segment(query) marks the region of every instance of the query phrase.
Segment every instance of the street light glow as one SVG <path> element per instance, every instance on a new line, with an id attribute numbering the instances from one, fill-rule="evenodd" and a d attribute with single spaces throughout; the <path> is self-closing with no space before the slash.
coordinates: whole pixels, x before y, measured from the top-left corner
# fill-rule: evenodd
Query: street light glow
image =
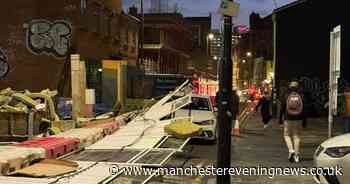
<path id="1" fill-rule="evenodd" d="M 219 58 L 216 56 L 214 56 L 213 59 L 216 60 Z"/>
<path id="2" fill-rule="evenodd" d="M 246 60 L 242 60 L 242 63 L 246 63 Z"/>
<path id="3" fill-rule="evenodd" d="M 263 81 L 267 84 L 270 84 L 271 82 L 272 81 L 267 79 Z"/>
<path id="4" fill-rule="evenodd" d="M 252 54 L 251 52 L 247 52 L 246 54 L 249 58 L 250 56 L 251 58 Z"/>
<path id="5" fill-rule="evenodd" d="M 210 40 L 214 39 L 214 34 L 212 33 L 211 32 L 208 36 L 208 37 Z"/>

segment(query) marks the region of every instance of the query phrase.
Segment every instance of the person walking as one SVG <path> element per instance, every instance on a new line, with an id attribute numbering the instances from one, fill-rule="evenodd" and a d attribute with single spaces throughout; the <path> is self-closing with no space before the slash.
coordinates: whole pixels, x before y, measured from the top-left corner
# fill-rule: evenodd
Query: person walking
<path id="1" fill-rule="evenodd" d="M 256 111 L 257 113 L 260 106 L 260 109 L 262 120 L 264 124 L 264 128 L 265 130 L 268 126 L 269 128 L 269 121 L 270 121 L 272 117 L 270 111 L 271 98 L 268 92 L 269 91 L 264 91 L 262 98 L 261 97 L 258 103 L 258 104 L 255 109 L 255 113 Z"/>
<path id="2" fill-rule="evenodd" d="M 306 115 L 304 105 L 305 103 L 303 95 L 299 92 L 299 83 L 296 81 L 292 81 L 289 85 L 289 91 L 285 97 L 282 101 L 282 103 L 279 120 L 280 122 L 284 121 L 284 139 L 289 152 L 288 158 L 290 162 L 296 162 L 296 163 L 300 162 L 300 133 L 303 121 L 306 121 Z"/>
<path id="3" fill-rule="evenodd" d="M 345 107 L 343 115 L 344 113 L 344 122 L 345 124 L 344 129 L 344 133 L 350 133 L 350 88 L 348 87 L 346 87 L 344 91 L 345 101 L 344 99 L 345 105 L 344 103 Z"/>
<path id="4" fill-rule="evenodd" d="M 234 91 L 233 89 L 232 101 L 231 110 L 233 114 L 232 122 L 231 135 L 234 136 L 239 136 L 239 133 L 237 134 L 236 130 L 238 129 L 239 132 L 239 123 L 238 117 L 240 116 L 240 109 L 239 111 L 240 103 L 240 98 L 238 94 L 236 88 Z M 238 123 L 237 127 L 236 124 L 236 123 Z"/>

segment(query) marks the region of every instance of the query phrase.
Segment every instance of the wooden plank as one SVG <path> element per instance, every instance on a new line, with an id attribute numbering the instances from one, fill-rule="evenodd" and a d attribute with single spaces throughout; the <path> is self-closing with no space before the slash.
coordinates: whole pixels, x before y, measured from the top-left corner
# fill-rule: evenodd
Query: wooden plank
<path id="1" fill-rule="evenodd" d="M 103 149 L 99 150 L 85 150 L 81 152 L 78 154 L 72 155 L 64 159 L 66 159 L 80 161 L 85 161 L 104 162 L 112 162 L 125 163 L 141 152 L 142 151 L 136 150 L 128 150 L 108 149 L 104 150 Z"/>

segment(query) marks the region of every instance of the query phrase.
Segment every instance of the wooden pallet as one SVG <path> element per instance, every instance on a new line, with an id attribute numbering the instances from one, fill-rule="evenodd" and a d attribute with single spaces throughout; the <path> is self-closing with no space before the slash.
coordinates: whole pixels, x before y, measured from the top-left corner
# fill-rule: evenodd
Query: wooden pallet
<path id="1" fill-rule="evenodd" d="M 17 170 L 25 167 L 30 165 L 33 161 L 40 159 L 45 158 L 45 150 L 41 148 L 26 148 L 10 146 L 2 147 L 0 151 L 0 175 L 8 175 L 13 172 Z"/>
<path id="2" fill-rule="evenodd" d="M 105 135 L 110 135 L 112 134 L 119 129 L 119 124 L 116 122 L 113 121 L 111 122 L 100 124 L 90 124 L 84 127 L 85 128 L 102 128 L 103 130 Z"/>
<path id="3" fill-rule="evenodd" d="M 80 143 L 79 148 L 84 148 L 93 144 L 100 140 L 104 137 L 103 129 L 101 128 L 79 128 L 77 129 L 73 129 L 62 133 L 58 135 L 55 136 L 59 137 L 72 138 L 76 138 L 80 140 Z"/>

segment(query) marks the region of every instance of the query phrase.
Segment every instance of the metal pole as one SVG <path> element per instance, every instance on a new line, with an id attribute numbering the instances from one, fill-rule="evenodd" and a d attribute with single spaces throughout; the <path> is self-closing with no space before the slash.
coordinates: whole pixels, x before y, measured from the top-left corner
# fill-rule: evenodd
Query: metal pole
<path id="1" fill-rule="evenodd" d="M 143 54 L 144 56 L 143 52 L 144 38 L 144 0 L 140 0 L 141 21 L 141 33 L 139 41 L 140 41 L 139 48 L 139 67 L 140 69 L 140 65 L 144 64 L 143 63 Z"/>
<path id="2" fill-rule="evenodd" d="M 273 22 L 273 38 L 274 42 L 273 47 L 273 80 L 272 78 L 273 83 L 272 90 L 273 104 L 272 109 L 274 118 L 275 117 L 277 117 L 277 97 L 276 80 L 276 48 L 277 48 L 276 46 L 277 42 L 276 44 L 277 32 L 276 34 L 277 28 L 277 24 L 276 15 L 274 12 L 272 16 Z"/>
<path id="3" fill-rule="evenodd" d="M 328 112 L 328 137 L 330 138 L 332 137 L 333 121 L 333 114 L 334 98 L 334 81 L 335 79 L 333 74 L 335 62 L 334 53 L 334 34 L 332 31 L 330 34 L 330 60 L 329 79 L 329 91 Z"/>
<path id="4" fill-rule="evenodd" d="M 224 16 L 224 43 L 223 56 L 220 62 L 219 82 L 218 101 L 218 114 L 217 118 L 218 126 L 217 156 L 217 167 L 221 169 L 229 168 L 231 164 L 231 134 L 233 115 L 234 109 L 233 111 L 232 84 L 232 60 L 231 56 L 232 38 L 232 17 L 228 16 Z M 227 172 L 222 175 L 217 175 L 217 184 L 230 184 L 230 176 Z"/>

